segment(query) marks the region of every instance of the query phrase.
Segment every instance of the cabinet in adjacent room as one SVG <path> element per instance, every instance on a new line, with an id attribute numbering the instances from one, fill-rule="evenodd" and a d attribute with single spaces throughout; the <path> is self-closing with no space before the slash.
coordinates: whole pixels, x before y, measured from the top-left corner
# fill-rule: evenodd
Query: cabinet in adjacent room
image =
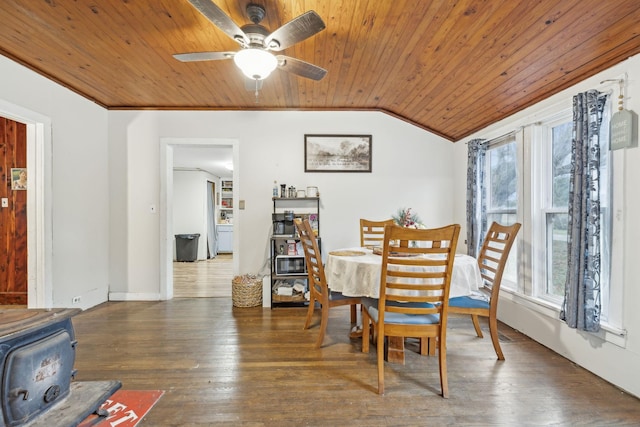
<path id="1" fill-rule="evenodd" d="M 217 224 L 218 238 L 218 253 L 233 253 L 233 224 Z"/>
<path id="2" fill-rule="evenodd" d="M 320 230 L 320 202 L 318 197 L 287 198 L 273 197 L 273 209 L 272 218 L 273 230 L 270 242 L 271 268 L 271 308 L 278 306 L 301 306 L 309 304 L 304 294 L 308 291 L 308 283 L 305 257 L 294 222 L 294 218 L 308 219 L 318 239 L 319 246 L 321 245 Z"/>

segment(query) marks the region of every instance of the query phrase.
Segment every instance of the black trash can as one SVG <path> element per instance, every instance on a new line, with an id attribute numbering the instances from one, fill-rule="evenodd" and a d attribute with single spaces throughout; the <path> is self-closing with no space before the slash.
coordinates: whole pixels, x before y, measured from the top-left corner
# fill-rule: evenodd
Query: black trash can
<path id="1" fill-rule="evenodd" d="M 192 262 L 196 261 L 197 257 L 198 247 L 198 242 L 200 234 L 179 234 L 175 235 L 176 241 L 176 255 L 177 261 L 182 262 Z"/>

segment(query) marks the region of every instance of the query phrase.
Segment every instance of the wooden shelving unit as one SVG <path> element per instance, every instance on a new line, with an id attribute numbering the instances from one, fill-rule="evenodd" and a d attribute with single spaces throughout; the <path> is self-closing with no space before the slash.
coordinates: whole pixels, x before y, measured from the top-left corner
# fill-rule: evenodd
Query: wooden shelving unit
<path id="1" fill-rule="evenodd" d="M 320 245 L 320 201 L 318 197 L 291 198 L 273 197 L 273 211 L 272 215 L 273 231 L 270 244 L 271 266 L 271 307 L 286 306 L 301 306 L 309 304 L 304 295 L 308 289 L 305 257 L 293 222 L 294 218 L 308 219 L 317 235 Z M 287 290 L 296 288 L 289 295 Z"/>

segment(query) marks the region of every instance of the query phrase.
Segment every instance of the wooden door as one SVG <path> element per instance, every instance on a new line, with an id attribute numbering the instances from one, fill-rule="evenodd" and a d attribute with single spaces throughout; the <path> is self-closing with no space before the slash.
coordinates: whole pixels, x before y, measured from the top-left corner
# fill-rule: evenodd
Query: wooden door
<path id="1" fill-rule="evenodd" d="M 22 171 L 22 179 L 26 179 L 26 125 L 4 118 L 0 118 L 0 180 L 6 184 L 0 186 L 0 241 L 0 304 L 11 305 L 26 305 L 28 288 L 27 251 L 27 191 L 19 178 Z"/>

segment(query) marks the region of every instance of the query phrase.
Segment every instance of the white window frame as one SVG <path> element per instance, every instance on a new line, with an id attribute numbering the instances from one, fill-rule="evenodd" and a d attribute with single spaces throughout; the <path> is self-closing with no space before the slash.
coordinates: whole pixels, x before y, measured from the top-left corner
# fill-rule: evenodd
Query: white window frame
<path id="1" fill-rule="evenodd" d="M 531 214 L 532 228 L 532 283 L 531 296 L 538 298 L 556 307 L 560 308 L 563 298 L 556 296 L 547 293 L 547 280 L 549 276 L 547 254 L 547 214 L 565 213 L 568 209 L 556 208 L 552 206 L 551 160 L 552 156 L 552 135 L 553 127 L 572 121 L 572 109 L 566 109 L 550 116 L 544 120 L 530 127 L 532 143 L 536 148 L 531 150 L 532 159 L 531 182 L 532 210 Z"/>
<path id="2" fill-rule="evenodd" d="M 522 164 L 520 136 L 520 132 L 514 132 L 494 139 L 488 142 L 487 151 L 485 157 L 486 166 L 485 170 L 487 194 L 486 195 L 487 216 L 490 214 L 513 214 L 516 218 L 516 222 L 522 222 L 521 218 L 523 194 L 522 191 Z M 516 156 L 516 175 L 517 203 L 515 209 L 501 209 L 491 210 L 489 200 L 491 200 L 491 188 L 489 160 L 491 150 L 497 149 L 511 143 L 515 144 Z M 516 275 L 516 281 L 512 280 L 508 275 L 503 276 L 502 281 L 501 288 L 509 289 L 514 291 L 518 291 L 518 284 L 523 282 L 520 279 L 520 268 L 517 268 Z M 517 236 L 509 256 L 509 260 L 516 256 L 516 262 L 522 259 L 518 249 L 520 236 Z M 482 236 L 486 235 L 488 229 L 480 231 Z M 490 221 L 487 220 L 486 228 L 490 227 Z"/>

